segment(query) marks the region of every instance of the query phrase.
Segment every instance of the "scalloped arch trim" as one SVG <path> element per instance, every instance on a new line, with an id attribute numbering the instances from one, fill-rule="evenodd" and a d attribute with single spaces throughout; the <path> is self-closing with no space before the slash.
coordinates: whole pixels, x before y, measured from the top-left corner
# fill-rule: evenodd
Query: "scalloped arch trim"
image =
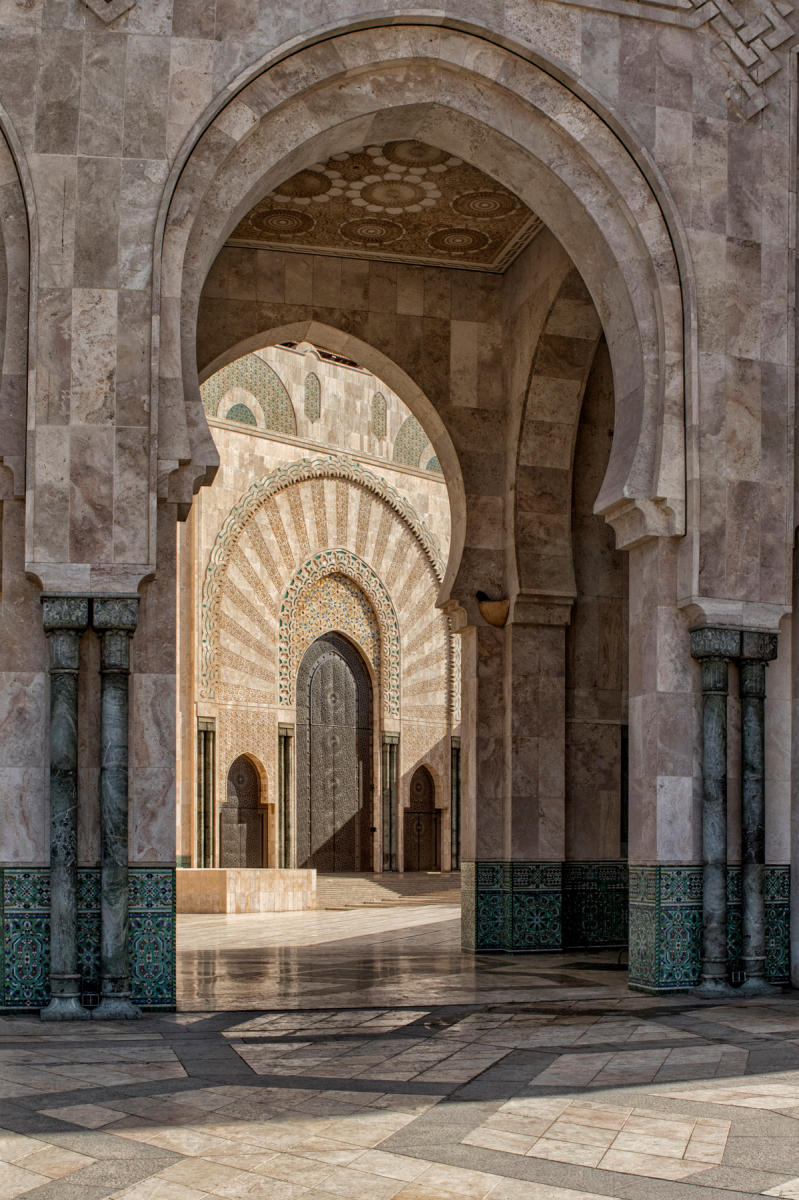
<path id="1" fill-rule="evenodd" d="M 298 606 L 306 590 L 318 581 L 329 576 L 343 576 L 352 581 L 365 596 L 375 617 L 379 632 L 380 650 L 378 664 L 379 672 L 382 708 L 385 716 L 398 717 L 400 712 L 400 641 L 398 620 L 387 590 L 378 576 L 360 557 L 344 548 L 333 548 L 314 555 L 298 568 L 285 591 L 279 615 L 278 650 L 278 671 L 279 701 L 281 705 L 294 706 L 297 672 L 303 655 L 316 634 L 306 638 L 297 626 L 296 615 Z"/>

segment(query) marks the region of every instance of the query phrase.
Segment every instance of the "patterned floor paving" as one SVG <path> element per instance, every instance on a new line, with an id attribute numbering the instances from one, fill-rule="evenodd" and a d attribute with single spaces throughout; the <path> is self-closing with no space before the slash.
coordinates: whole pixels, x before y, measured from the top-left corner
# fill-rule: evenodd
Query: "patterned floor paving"
<path id="1" fill-rule="evenodd" d="M 293 923 L 275 917 L 243 922 L 195 923 L 183 940 L 179 973 L 189 993 L 184 1011 L 149 1015 L 136 1024 L 44 1026 L 33 1016 L 0 1017 L 0 1200 L 24 1195 L 42 1200 L 197 1200 L 210 1197 L 274 1200 L 715 1200 L 757 1195 L 799 1200 L 799 997 L 789 992 L 766 1000 L 713 1005 L 689 995 L 654 998 L 628 992 L 614 954 L 466 958 L 457 951 L 456 924 L 423 919 L 409 925 L 407 910 L 330 915 L 289 945 Z M 259 978 L 267 987 L 269 1002 L 236 1008 L 238 980 L 248 1002 Z M 201 1006 L 204 980 L 227 1007 Z M 442 966 L 433 997 L 424 995 L 440 953 Z M 393 1001 L 375 1003 L 375 995 L 394 991 Z"/>

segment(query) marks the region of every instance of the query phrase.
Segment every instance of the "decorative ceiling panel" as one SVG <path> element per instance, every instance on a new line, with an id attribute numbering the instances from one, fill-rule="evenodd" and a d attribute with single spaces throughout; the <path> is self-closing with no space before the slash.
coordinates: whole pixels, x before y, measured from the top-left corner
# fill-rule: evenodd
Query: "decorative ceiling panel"
<path id="1" fill-rule="evenodd" d="M 234 230 L 229 243 L 362 257 L 372 257 L 501 273 L 542 227 L 539 218 L 510 191 L 473 166 L 429 144 L 416 141 L 395 141 L 336 156 L 299 172 L 258 203 Z"/>

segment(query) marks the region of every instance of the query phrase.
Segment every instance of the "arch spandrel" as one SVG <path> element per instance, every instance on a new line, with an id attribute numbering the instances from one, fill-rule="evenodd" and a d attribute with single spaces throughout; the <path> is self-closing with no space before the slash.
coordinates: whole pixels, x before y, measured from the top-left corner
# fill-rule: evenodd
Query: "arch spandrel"
<path id="1" fill-rule="evenodd" d="M 168 217 L 165 230 L 163 290 L 180 299 L 183 350 L 193 349 L 201 284 L 225 238 L 251 205 L 281 179 L 324 156 L 390 137 L 429 137 L 434 126 L 436 142 L 454 154 L 462 154 L 531 204 L 576 263 L 597 307 L 611 352 L 618 400 L 615 447 L 598 506 L 619 528 L 631 527 L 628 510 L 637 511 L 637 527 L 630 537 L 682 532 L 684 519 L 684 443 L 682 378 L 663 365 L 682 360 L 682 313 L 677 314 L 680 283 L 670 234 L 651 184 L 616 134 L 585 102 L 544 71 L 517 55 L 494 46 L 485 64 L 475 52 L 481 44 L 471 35 L 453 31 L 440 39 L 436 65 L 417 50 L 417 30 L 400 26 L 331 37 L 322 48 L 311 45 L 290 58 L 301 81 L 276 113 L 263 115 L 235 140 L 213 121 L 203 139 L 202 177 L 188 165 L 171 201 L 181 216 L 180 229 Z M 252 111 L 263 114 L 269 71 L 253 82 Z M 196 404 L 196 379 L 191 368 L 184 372 L 186 403 Z M 243 88 L 237 100 L 249 104 L 248 87 Z M 305 141 L 298 148 L 296 128 L 303 127 Z M 326 98 L 335 89 L 336 105 Z"/>

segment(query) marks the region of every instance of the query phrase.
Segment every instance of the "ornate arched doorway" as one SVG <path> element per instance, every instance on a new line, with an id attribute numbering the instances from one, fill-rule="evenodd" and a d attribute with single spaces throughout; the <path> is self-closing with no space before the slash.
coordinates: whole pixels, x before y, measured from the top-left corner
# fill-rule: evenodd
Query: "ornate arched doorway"
<path id="1" fill-rule="evenodd" d="M 424 766 L 420 766 L 413 775 L 410 788 L 410 804 L 405 813 L 404 826 L 404 871 L 427 871 L 440 869 L 440 811 L 435 808 L 435 787 L 431 774 Z"/>
<path id="2" fill-rule="evenodd" d="M 354 645 L 338 633 L 327 633 L 313 642 L 302 659 L 297 675 L 297 789 L 296 794 L 297 866 L 323 872 L 372 870 L 372 685 L 364 662 Z"/>
<path id="3" fill-rule="evenodd" d="M 261 788 L 258 772 L 252 760 L 246 755 L 241 755 L 233 761 L 228 773 L 226 801 L 220 806 L 220 866 L 228 868 L 260 868 L 265 864 L 263 826 L 263 815 L 260 808 Z"/>

